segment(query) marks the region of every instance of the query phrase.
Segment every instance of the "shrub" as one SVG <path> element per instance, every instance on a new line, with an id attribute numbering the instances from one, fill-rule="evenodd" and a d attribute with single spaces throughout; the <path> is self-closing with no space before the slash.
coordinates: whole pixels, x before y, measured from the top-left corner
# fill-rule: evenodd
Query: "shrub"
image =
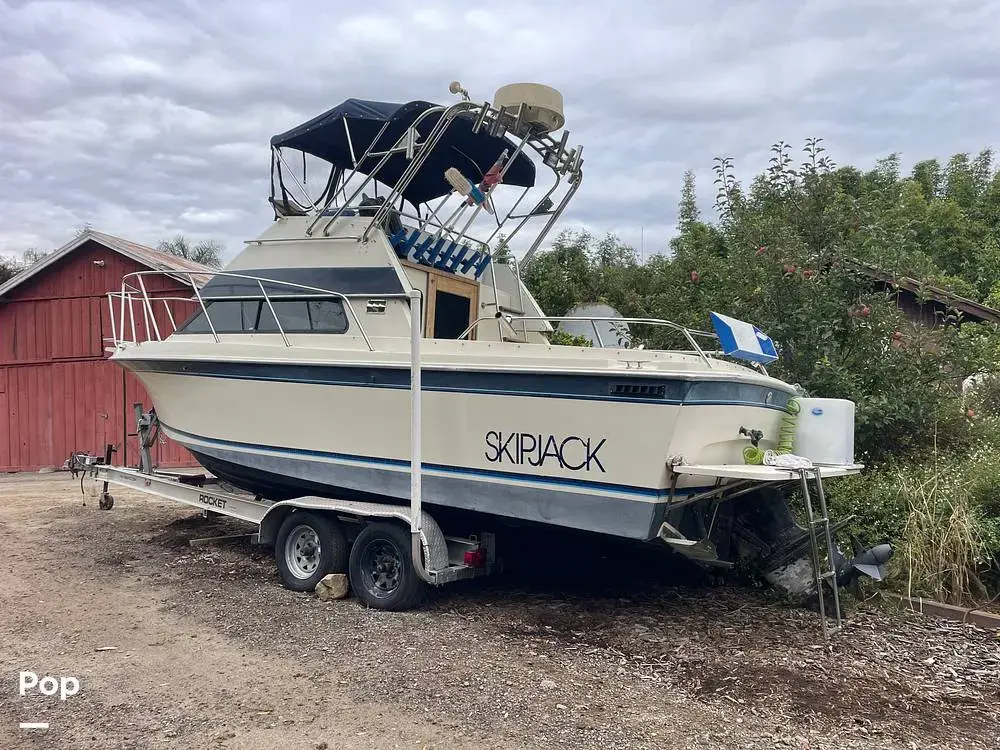
<path id="1" fill-rule="evenodd" d="M 927 596 L 956 603 L 981 600 L 997 585 L 1000 556 L 1000 420 L 990 420 L 974 426 L 971 449 L 965 452 L 930 451 L 896 460 L 853 477 L 829 483 L 830 505 L 837 515 L 852 514 L 856 528 L 868 543 L 892 542 L 896 548 L 891 577 L 894 584 L 913 595 Z"/>

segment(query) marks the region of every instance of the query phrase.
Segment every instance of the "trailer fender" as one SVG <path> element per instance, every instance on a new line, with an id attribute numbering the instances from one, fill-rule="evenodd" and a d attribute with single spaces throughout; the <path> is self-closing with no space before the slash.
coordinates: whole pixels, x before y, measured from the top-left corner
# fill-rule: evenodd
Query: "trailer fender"
<path id="1" fill-rule="evenodd" d="M 294 510 L 293 506 L 271 507 L 261 521 L 259 526 L 258 539 L 259 543 L 264 544 L 274 544 L 279 529 L 285 518 Z"/>

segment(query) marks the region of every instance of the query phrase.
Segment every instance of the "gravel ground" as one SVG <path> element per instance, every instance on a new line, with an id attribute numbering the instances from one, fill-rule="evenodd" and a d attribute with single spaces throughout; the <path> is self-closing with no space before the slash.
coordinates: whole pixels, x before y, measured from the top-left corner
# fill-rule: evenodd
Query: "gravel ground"
<path id="1" fill-rule="evenodd" d="M 189 538 L 248 530 L 227 519 L 206 520 L 184 508 L 119 489 L 115 509 L 102 513 L 66 474 L 0 477 L 0 607 L 0 748 L 511 748 L 1000 748 L 1000 635 L 965 625 L 883 611 L 871 603 L 853 609 L 847 629 L 823 647 L 816 613 L 784 607 L 758 590 L 725 586 L 704 577 L 684 588 L 671 583 L 688 571 L 653 551 L 574 538 L 517 538 L 523 569 L 436 590 L 418 612 L 386 613 L 363 609 L 354 599 L 328 603 L 280 588 L 269 551 L 238 542 L 191 548 Z M 79 677 L 81 691 L 64 702 L 38 695 L 17 696 L 18 670 Z M 49 731 L 18 731 L 20 721 L 50 721 Z"/>

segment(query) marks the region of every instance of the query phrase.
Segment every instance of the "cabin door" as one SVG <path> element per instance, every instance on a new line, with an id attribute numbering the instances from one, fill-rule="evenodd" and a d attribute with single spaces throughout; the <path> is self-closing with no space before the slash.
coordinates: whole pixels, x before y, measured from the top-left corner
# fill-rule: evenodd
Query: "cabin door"
<path id="1" fill-rule="evenodd" d="M 478 284 L 450 275 L 431 273 L 428 276 L 428 286 L 425 337 L 442 339 L 455 339 L 469 327 L 477 317 L 478 303 Z M 468 338 L 475 338 L 474 330 Z"/>

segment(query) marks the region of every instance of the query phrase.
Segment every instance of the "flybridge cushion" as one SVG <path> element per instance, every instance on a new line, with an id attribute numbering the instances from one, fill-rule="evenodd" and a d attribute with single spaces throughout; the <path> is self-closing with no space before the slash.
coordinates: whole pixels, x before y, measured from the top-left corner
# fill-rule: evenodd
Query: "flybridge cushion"
<path id="1" fill-rule="evenodd" d="M 492 256 L 481 251 L 474 251 L 467 245 L 457 243 L 444 237 L 439 238 L 418 229 L 404 227 L 390 237 L 389 241 L 399 257 L 407 259 L 418 264 L 462 275 L 471 274 L 477 281 L 488 267 Z"/>
<path id="2" fill-rule="evenodd" d="M 725 354 L 760 363 L 769 363 L 777 360 L 778 356 L 773 341 L 756 327 L 749 323 L 717 313 L 711 311 L 710 315 L 713 325 Z"/>

